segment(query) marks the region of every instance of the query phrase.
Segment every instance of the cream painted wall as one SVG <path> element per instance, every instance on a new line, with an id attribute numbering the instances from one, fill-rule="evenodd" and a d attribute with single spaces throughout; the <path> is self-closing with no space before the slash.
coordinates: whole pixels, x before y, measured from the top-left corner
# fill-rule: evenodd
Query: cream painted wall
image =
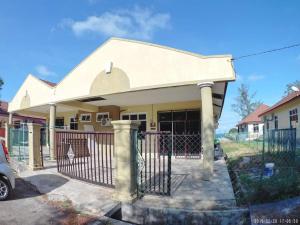
<path id="1" fill-rule="evenodd" d="M 80 63 L 54 88 L 52 88 L 32 76 L 28 77 L 21 87 L 13 100 L 9 103 L 9 111 L 15 111 L 22 110 L 20 103 L 27 90 L 30 96 L 31 102 L 30 107 L 66 101 L 91 96 L 90 90 L 97 76 L 101 73 L 108 76 L 118 75 L 124 78 L 128 77 L 129 83 L 129 87 L 122 87 L 122 91 L 140 90 L 157 87 L 179 86 L 189 84 L 196 84 L 203 81 L 222 81 L 235 80 L 235 75 L 232 64 L 230 55 L 220 56 L 203 56 L 166 47 L 151 44 L 128 40 L 112 38 L 106 42 Z M 105 90 L 104 94 L 117 93 L 111 82 L 103 82 L 107 85 L 104 87 L 99 86 L 100 94 L 102 89 Z M 108 62 L 113 62 L 113 67 L 116 74 L 109 74 L 103 73 Z"/>
<path id="2" fill-rule="evenodd" d="M 297 108 L 298 112 L 298 123 L 296 124 L 297 134 L 297 145 L 300 149 L 300 99 L 293 101 L 265 115 L 270 119 L 272 117 L 272 113 L 273 113 L 275 114 L 273 115 L 278 117 L 278 129 L 281 129 L 290 128 L 290 124 L 289 113 L 290 110 Z M 269 128 L 270 130 L 275 129 L 275 124 L 274 120 L 270 121 L 269 122 Z"/>
<path id="3" fill-rule="evenodd" d="M 152 114 L 152 105 L 129 106 L 120 108 L 116 106 L 99 107 L 99 112 L 109 112 L 112 120 L 118 120 L 120 119 L 119 115 L 123 113 L 130 113 L 134 112 L 137 113 L 142 112 L 146 113 L 147 117 L 147 130 L 150 130 L 150 125 L 152 117 L 153 116 L 153 120 L 156 124 L 156 130 L 158 125 L 157 122 L 157 112 L 162 111 L 176 110 L 195 109 L 200 109 L 201 105 L 201 101 L 192 101 L 188 102 L 181 102 L 173 103 L 157 104 L 153 105 L 153 115 Z M 83 130 L 85 124 L 88 125 L 92 125 L 96 131 L 109 131 L 113 130 L 111 126 L 106 127 L 100 126 L 100 122 L 96 122 L 96 112 L 91 114 L 92 116 L 92 122 L 84 122 L 78 121 L 78 129 Z M 77 113 L 79 116 L 83 113 L 91 113 L 85 111 L 69 111 L 71 112 L 58 113 L 56 118 L 63 117 L 64 119 L 65 126 L 69 127 L 70 117 L 75 116 Z"/>
<path id="4" fill-rule="evenodd" d="M 135 106 L 121 107 L 121 116 L 123 114 L 122 113 L 143 112 L 147 114 L 147 130 L 150 130 L 150 125 L 152 118 L 156 125 L 156 130 L 158 129 L 157 118 L 157 113 L 160 111 L 182 110 L 187 109 L 200 109 L 201 107 L 201 101 L 191 101 L 189 102 L 179 102 L 175 103 L 155 104 L 153 106 L 153 112 L 152 109 L 152 105 L 145 105 Z"/>
<path id="5" fill-rule="evenodd" d="M 23 107 L 21 106 L 22 100 L 26 95 L 29 96 L 30 106 L 30 107 L 38 105 L 41 105 L 52 102 L 54 89 L 42 81 L 30 74 L 29 74 L 27 78 L 25 80 L 23 84 L 9 104 L 9 107 L 8 112 L 20 110 L 29 107 Z"/>
<path id="6" fill-rule="evenodd" d="M 168 86 L 178 84 L 196 83 L 207 80 L 212 81 L 223 80 L 234 80 L 235 77 L 231 62 L 231 56 L 202 57 L 176 50 L 171 49 L 164 47 L 149 44 L 119 39 L 110 39 L 88 57 L 66 76 L 59 84 L 56 89 L 55 101 L 60 101 L 89 95 L 91 85 L 96 77 L 105 69 L 105 65 L 109 62 L 113 62 L 113 67 L 121 69 L 128 76 L 130 84 L 130 89 L 143 89 L 147 87 L 155 87 Z M 80 86 L 80 90 L 72 88 Z"/>

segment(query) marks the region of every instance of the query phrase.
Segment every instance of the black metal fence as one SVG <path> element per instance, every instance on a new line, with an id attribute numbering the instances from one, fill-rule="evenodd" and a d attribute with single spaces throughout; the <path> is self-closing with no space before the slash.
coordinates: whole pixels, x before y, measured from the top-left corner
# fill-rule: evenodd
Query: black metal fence
<path id="1" fill-rule="evenodd" d="M 42 127 L 40 130 L 40 149 L 41 163 L 44 168 L 44 160 L 50 160 L 50 147 L 48 141 L 49 140 L 48 133 L 48 128 L 46 127 Z"/>
<path id="2" fill-rule="evenodd" d="M 171 195 L 171 166 L 172 144 L 172 136 L 170 133 L 154 132 L 142 132 L 136 134 L 137 157 L 138 173 L 138 192 L 140 196 L 146 193 L 156 194 L 163 195 Z"/>
<path id="3" fill-rule="evenodd" d="M 100 132 L 89 132 L 63 131 L 56 131 L 56 143 L 57 167 L 59 172 L 70 177 L 105 186 L 114 187 L 115 182 L 114 179 L 114 134 L 106 132 L 98 133 Z"/>
<path id="4" fill-rule="evenodd" d="M 290 129 L 276 129 L 265 132 L 267 133 L 264 135 L 265 145 L 265 153 L 279 156 L 283 159 L 284 159 L 286 163 L 294 163 L 296 151 L 296 130 L 297 129 L 294 128 Z"/>

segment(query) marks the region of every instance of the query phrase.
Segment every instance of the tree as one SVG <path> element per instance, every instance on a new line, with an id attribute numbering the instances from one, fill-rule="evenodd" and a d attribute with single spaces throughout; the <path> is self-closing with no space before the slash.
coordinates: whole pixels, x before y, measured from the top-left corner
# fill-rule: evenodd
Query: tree
<path id="1" fill-rule="evenodd" d="M 300 91 L 300 80 L 296 80 L 296 81 L 289 83 L 286 85 L 286 89 L 284 93 L 284 96 L 286 96 L 294 91 L 290 88 L 293 86 L 297 87 Z"/>
<path id="2" fill-rule="evenodd" d="M 228 133 L 230 134 L 237 133 L 238 133 L 238 129 L 236 128 L 231 128 Z"/>
<path id="3" fill-rule="evenodd" d="M 0 91 L 1 91 L 4 84 L 4 82 L 2 78 L 0 76 Z M 1 97 L 0 99 L 0 106 L 1 104 Z"/>
<path id="4" fill-rule="evenodd" d="M 263 104 L 259 101 L 255 101 L 254 99 L 256 94 L 255 92 L 251 94 L 249 92 L 249 88 L 247 85 L 243 84 L 242 83 L 238 89 L 238 95 L 235 99 L 235 103 L 231 105 L 233 111 L 237 113 L 242 119 L 251 113 L 261 104 Z"/>

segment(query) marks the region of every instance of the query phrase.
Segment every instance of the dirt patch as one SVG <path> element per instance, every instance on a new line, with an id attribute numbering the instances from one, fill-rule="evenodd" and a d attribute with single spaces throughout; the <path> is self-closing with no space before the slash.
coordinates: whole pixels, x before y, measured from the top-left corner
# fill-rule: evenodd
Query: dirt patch
<path id="1" fill-rule="evenodd" d="M 82 213 L 79 211 L 77 211 L 70 200 L 59 201 L 49 200 L 47 196 L 43 196 L 43 200 L 49 205 L 53 207 L 54 207 L 61 212 L 61 214 L 58 219 L 58 220 L 61 225 L 70 225 L 68 224 L 77 225 L 83 225 L 91 223 L 96 221 L 100 218 L 94 217 L 96 216 L 89 215 Z"/>

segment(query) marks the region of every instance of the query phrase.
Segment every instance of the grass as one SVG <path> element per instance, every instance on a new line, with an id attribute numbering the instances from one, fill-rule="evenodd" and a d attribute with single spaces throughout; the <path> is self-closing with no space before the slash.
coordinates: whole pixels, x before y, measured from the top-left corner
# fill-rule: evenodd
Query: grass
<path id="1" fill-rule="evenodd" d="M 267 153 L 263 154 L 261 143 L 253 141 L 248 142 L 225 142 L 221 143 L 223 149 L 227 156 L 227 163 L 234 189 L 238 204 L 243 205 L 257 203 L 264 203 L 287 198 L 299 195 L 300 191 L 300 158 L 299 150 L 297 150 L 296 155 L 290 155 L 285 152 L 283 153 Z M 263 176 L 264 168 L 264 164 L 267 162 L 274 162 L 275 166 L 274 175 L 269 178 Z"/>

